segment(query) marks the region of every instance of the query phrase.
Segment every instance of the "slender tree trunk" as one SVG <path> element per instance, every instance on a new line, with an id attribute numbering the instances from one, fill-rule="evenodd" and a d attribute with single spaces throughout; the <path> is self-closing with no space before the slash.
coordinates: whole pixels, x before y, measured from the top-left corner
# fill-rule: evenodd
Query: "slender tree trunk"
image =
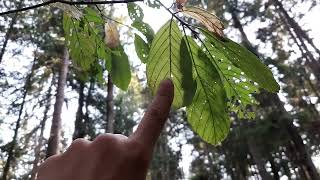
<path id="1" fill-rule="evenodd" d="M 236 13 L 236 8 L 231 6 L 228 2 L 229 13 L 230 11 L 232 18 L 234 27 L 238 29 L 241 35 L 242 42 L 247 49 L 254 53 L 257 53 L 256 51 L 250 42 L 247 36 L 239 19 Z M 259 54 L 255 54 L 257 55 Z"/>
<path id="2" fill-rule="evenodd" d="M 86 104 L 85 107 L 86 111 L 84 117 L 84 121 L 85 133 L 86 135 L 90 135 L 91 137 L 92 139 L 93 137 L 94 136 L 90 133 L 93 131 L 91 131 L 93 127 L 93 125 L 94 124 L 90 123 L 89 110 L 89 106 L 92 102 L 92 92 L 95 86 L 95 80 L 92 76 L 90 82 L 90 84 L 88 90 L 88 92 L 85 103 Z"/>
<path id="3" fill-rule="evenodd" d="M 290 16 L 283 6 L 283 4 L 278 0 L 273 0 L 273 1 L 275 5 L 284 16 L 289 25 L 293 28 L 294 32 L 299 36 L 301 40 L 305 39 L 314 49 L 318 54 L 320 57 L 320 51 L 315 45 L 312 40 L 309 36 L 306 31 L 303 30 L 295 20 L 291 17 Z"/>
<path id="4" fill-rule="evenodd" d="M 107 91 L 106 106 L 106 117 L 107 127 L 106 131 L 109 133 L 113 133 L 114 131 L 114 108 L 113 110 L 114 105 L 114 101 L 113 88 L 114 86 L 112 81 L 111 74 L 108 75 Z"/>
<path id="5" fill-rule="evenodd" d="M 273 179 L 276 180 L 280 180 L 279 172 L 280 170 L 278 166 L 274 160 L 275 159 L 271 156 L 270 155 L 269 160 L 271 167 L 273 175 Z"/>
<path id="6" fill-rule="evenodd" d="M 285 125 L 289 134 L 291 137 L 299 153 L 300 162 L 306 167 L 311 178 L 318 180 L 320 179 L 319 175 L 312 161 L 310 156 L 307 152 L 303 143 L 303 141 L 297 130 L 289 120 L 285 120 Z M 274 107 L 277 107 L 278 112 L 280 115 L 280 117 L 289 117 L 288 113 L 285 109 L 283 104 L 279 98 L 276 94 L 267 94 L 267 97 L 260 99 L 260 103 L 269 102 L 274 103 Z M 247 37 L 239 20 L 238 21 L 238 23 L 234 22 L 239 27 L 237 27 L 241 33 L 243 39 L 248 39 L 245 37 Z M 247 42 L 249 47 L 253 47 L 249 41 Z M 238 19 L 239 18 L 236 16 L 232 18 L 234 19 Z M 233 13 L 235 8 L 233 6 Z M 260 54 L 256 52 L 255 54 Z"/>
<path id="7" fill-rule="evenodd" d="M 266 171 L 265 164 L 266 164 L 264 160 L 263 161 L 263 156 L 261 154 L 259 149 L 258 149 L 256 144 L 255 144 L 253 139 L 249 139 L 251 140 L 248 140 L 248 145 L 250 153 L 251 154 L 254 161 L 257 166 L 259 173 L 262 179 L 263 180 L 271 180 L 273 179 L 271 175 Z"/>
<path id="8" fill-rule="evenodd" d="M 286 126 L 286 129 L 289 135 L 293 145 L 293 153 L 295 157 L 297 162 L 299 163 L 298 165 L 302 168 L 306 175 L 306 178 L 310 177 L 310 179 L 315 180 L 319 180 L 320 178 L 316 168 L 315 167 L 313 163 L 310 155 L 307 151 L 303 142 L 303 140 L 300 135 L 296 128 L 293 124 L 290 119 L 288 119 L 289 116 L 285 109 L 283 104 L 280 100 L 278 96 L 275 94 L 271 94 L 267 96 L 268 100 L 268 101 L 273 102 L 275 107 L 278 107 L 278 112 L 275 113 L 279 114 L 283 114 L 278 116 L 283 117 L 280 122 L 277 123 L 281 124 L 282 122 L 285 128 Z"/>
<path id="9" fill-rule="evenodd" d="M 69 55 L 68 50 L 66 47 L 64 50 L 64 56 L 61 63 L 59 75 L 57 91 L 56 96 L 56 102 L 55 102 L 53 115 L 51 128 L 50 135 L 48 142 L 47 154 L 45 155 L 48 157 L 59 153 L 59 147 L 61 136 L 61 116 L 62 108 L 64 101 L 64 90 L 66 82 L 68 70 L 69 60 Z"/>
<path id="10" fill-rule="evenodd" d="M 2 180 L 7 180 L 9 174 L 11 163 L 14 160 L 15 156 L 15 150 L 17 145 L 19 129 L 20 129 L 24 107 L 26 100 L 27 95 L 28 93 L 28 89 L 30 89 L 31 83 L 31 79 L 33 75 L 35 67 L 36 56 L 35 58 L 32 65 L 31 72 L 27 77 L 23 88 L 23 92 L 22 101 L 20 105 L 19 113 L 18 118 L 15 125 L 13 140 L 12 139 L 8 152 L 8 156 L 5 165 L 3 169 L 2 178 Z"/>
<path id="11" fill-rule="evenodd" d="M 306 64 L 309 69 L 315 74 L 317 80 L 320 81 L 320 64 L 313 55 L 308 48 L 303 39 L 299 34 L 293 32 L 296 32 L 293 30 L 292 29 L 290 25 L 283 15 L 279 14 L 280 18 L 284 23 L 283 23 L 289 34 L 294 41 L 295 43 L 298 47 L 303 57 L 306 61 Z"/>
<path id="12" fill-rule="evenodd" d="M 307 178 L 311 180 L 320 180 L 320 177 L 313 163 L 311 158 L 306 149 L 302 139 L 297 130 L 291 122 L 287 122 L 287 130 L 290 135 L 291 135 L 291 140 L 293 141 L 296 151 L 297 149 L 296 154 L 297 158 L 301 164 L 302 169 L 303 169 L 306 174 Z"/>
<path id="13" fill-rule="evenodd" d="M 3 57 L 5 53 L 8 43 L 11 37 L 14 26 L 16 24 L 18 17 L 19 14 L 17 13 L 15 13 L 12 18 L 8 29 L 5 35 L 5 38 L 3 43 L 2 46 L 0 53 L 0 64 L 2 63 Z M 22 4 L 23 1 L 21 0 L 18 5 L 17 7 L 18 9 L 21 8 Z"/>
<path id="14" fill-rule="evenodd" d="M 281 2 L 277 0 L 273 0 L 273 2 L 278 9 L 280 13 L 279 14 L 281 20 L 282 20 L 285 27 L 299 48 L 301 52 L 303 57 L 306 61 L 306 64 L 315 76 L 318 82 L 319 80 L 320 82 L 320 59 L 319 61 L 320 55 L 320 50 L 316 47 L 311 39 L 306 32 L 299 25 L 287 12 L 284 8 Z M 318 59 L 315 58 L 315 57 L 309 49 L 306 43 L 306 41 L 310 45 L 311 45 L 318 55 Z M 318 84 L 317 87 L 320 88 L 320 84 Z"/>
<path id="15" fill-rule="evenodd" d="M 49 88 L 48 93 L 46 96 L 46 105 L 44 111 L 44 115 L 42 120 L 41 123 L 40 135 L 39 136 L 38 143 L 35 149 L 35 158 L 33 163 L 33 167 L 31 173 L 31 180 L 35 180 L 36 178 L 38 167 L 41 157 L 40 158 L 41 149 L 43 145 L 44 136 L 44 132 L 46 125 L 46 124 L 48 117 L 48 113 L 50 109 L 51 103 L 52 92 L 52 88 L 54 80 L 54 75 L 51 76 L 53 76 L 51 85 Z"/>
<path id="16" fill-rule="evenodd" d="M 84 115 L 83 111 L 84 103 L 84 96 L 85 83 L 80 80 L 79 83 L 80 85 L 79 90 L 78 107 L 76 114 L 75 127 L 74 126 L 73 140 L 77 139 L 78 138 L 83 138 L 85 136 L 85 132 Z"/>

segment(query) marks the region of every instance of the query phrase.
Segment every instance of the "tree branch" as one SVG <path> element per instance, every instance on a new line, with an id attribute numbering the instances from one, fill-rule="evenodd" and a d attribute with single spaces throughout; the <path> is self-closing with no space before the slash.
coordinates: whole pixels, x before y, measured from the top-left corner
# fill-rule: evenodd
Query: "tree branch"
<path id="1" fill-rule="evenodd" d="M 73 2 L 75 1 L 59 0 L 50 0 L 39 4 L 34 5 L 18 9 L 11 10 L 3 12 L 0 12 L 0 16 L 6 15 L 8 14 L 21 12 L 29 10 L 34 9 L 48 5 L 55 3 L 61 3 L 71 5 L 89 5 L 106 4 L 115 4 L 126 3 L 142 1 L 144 0 L 119 0 L 101 1 L 79 1 Z"/>

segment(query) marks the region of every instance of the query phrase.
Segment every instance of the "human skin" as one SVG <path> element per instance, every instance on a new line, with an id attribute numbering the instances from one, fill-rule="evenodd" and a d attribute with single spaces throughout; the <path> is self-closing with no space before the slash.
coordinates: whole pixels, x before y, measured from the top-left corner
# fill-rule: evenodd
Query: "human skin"
<path id="1" fill-rule="evenodd" d="M 137 130 L 129 137 L 117 134 L 105 134 L 98 136 L 93 142 L 82 139 L 75 140 L 63 154 L 55 155 L 48 158 L 39 168 L 37 180 L 144 180 L 151 160 L 154 147 L 157 140 L 162 130 L 168 116 L 173 99 L 174 93 L 173 83 L 169 80 L 164 80 L 161 83 L 155 97 L 138 126 Z"/>

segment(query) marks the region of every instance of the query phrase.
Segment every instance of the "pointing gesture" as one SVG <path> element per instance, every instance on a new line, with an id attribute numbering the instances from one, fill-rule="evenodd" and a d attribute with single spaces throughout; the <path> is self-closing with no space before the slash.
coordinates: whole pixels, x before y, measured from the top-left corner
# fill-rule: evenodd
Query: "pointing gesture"
<path id="1" fill-rule="evenodd" d="M 149 107 L 138 127 L 136 131 L 130 138 L 135 139 L 142 142 L 143 143 L 147 146 L 154 146 L 155 143 L 159 136 L 168 116 L 173 99 L 174 94 L 173 93 L 173 85 L 171 81 L 170 80 L 166 80 L 161 83 L 159 88 L 157 94 L 152 103 Z"/>
<path id="2" fill-rule="evenodd" d="M 162 130 L 168 116 L 173 99 L 174 93 L 173 83 L 169 80 L 165 80 L 160 85 L 157 94 L 152 103 L 149 107 L 137 129 L 129 138 L 121 135 L 109 134 L 100 135 L 92 142 L 82 139 L 78 139 L 73 142 L 66 152 L 60 155 L 51 156 L 39 167 L 38 174 L 38 180 L 75 180 L 73 179 L 82 180 L 144 180 L 151 160 L 154 146 Z"/>

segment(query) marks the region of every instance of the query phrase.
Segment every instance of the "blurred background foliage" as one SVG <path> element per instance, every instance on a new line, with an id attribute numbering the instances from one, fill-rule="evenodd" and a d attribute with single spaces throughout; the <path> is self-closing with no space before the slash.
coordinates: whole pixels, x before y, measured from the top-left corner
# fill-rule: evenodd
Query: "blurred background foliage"
<path id="1" fill-rule="evenodd" d="M 272 70 L 281 86 L 281 92 L 277 94 L 268 93 L 263 91 L 259 95 L 255 95 L 260 105 L 250 108 L 257 113 L 254 120 L 239 119 L 231 113 L 232 121 L 230 134 L 219 146 L 213 146 L 206 143 L 190 130 L 184 109 L 171 112 L 166 127 L 157 144 L 147 179 L 158 180 L 185 179 L 202 180 L 229 179 L 237 180 L 252 179 L 272 180 L 291 179 L 319 180 L 320 132 L 320 39 L 311 35 L 313 30 L 304 25 L 303 21 L 308 12 L 319 10 L 320 3 L 316 0 L 258 0 L 254 1 L 244 0 L 189 0 L 187 4 L 204 8 L 220 17 L 227 27 L 225 34 L 240 43 L 262 59 Z M 99 6 L 101 12 L 115 23 L 120 34 L 120 43 L 128 55 L 131 68 L 131 82 L 127 91 L 115 88 L 106 69 L 98 69 L 93 65 L 87 67 L 85 71 L 73 63 L 68 62 L 62 25 L 62 11 L 54 6 L 1 16 L 0 22 L 0 179 L 35 179 L 35 173 L 38 166 L 47 157 L 51 155 L 50 149 L 55 138 L 49 136 L 50 127 L 57 122 L 57 117 L 61 115 L 62 127 L 56 131 L 61 138 L 62 147 L 56 150 L 62 151 L 69 145 L 72 139 L 81 138 L 93 139 L 98 135 L 105 132 L 121 133 L 127 135 L 131 134 L 151 99 L 150 91 L 146 86 L 145 68 L 132 53 L 134 35 L 133 29 L 124 25 L 130 20 L 117 15 L 117 6 Z M 13 0 L 0 2 L 1 12 L 14 8 L 19 8 L 41 2 L 36 0 L 30 1 Z M 146 4 L 155 8 L 161 8 L 157 2 L 150 0 Z M 64 92 L 64 96 L 59 99 L 59 93 Z M 60 105 L 60 113 L 55 107 Z M 64 77 L 65 86 L 61 86 Z M 101 40 L 105 35 L 101 34 Z M 102 80 L 98 74 L 102 75 Z"/>

